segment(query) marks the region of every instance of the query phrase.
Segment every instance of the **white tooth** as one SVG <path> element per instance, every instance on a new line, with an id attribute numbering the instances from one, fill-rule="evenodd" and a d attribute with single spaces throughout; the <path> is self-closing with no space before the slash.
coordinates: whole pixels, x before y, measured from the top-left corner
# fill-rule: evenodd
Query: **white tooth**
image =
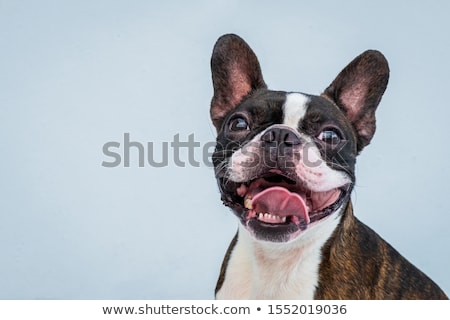
<path id="1" fill-rule="evenodd" d="M 263 213 L 259 213 L 259 218 L 258 216 L 259 220 L 262 220 L 264 216 Z"/>
<path id="2" fill-rule="evenodd" d="M 284 217 L 281 219 L 284 224 L 286 221 L 286 217 Z"/>
<path id="3" fill-rule="evenodd" d="M 252 200 L 248 198 L 246 198 L 244 202 L 244 204 L 245 208 L 249 209 L 253 209 L 252 204 Z"/>
<path id="4" fill-rule="evenodd" d="M 264 216 L 264 218 L 269 218 L 270 216 L 270 214 L 269 213 L 265 213 Z"/>

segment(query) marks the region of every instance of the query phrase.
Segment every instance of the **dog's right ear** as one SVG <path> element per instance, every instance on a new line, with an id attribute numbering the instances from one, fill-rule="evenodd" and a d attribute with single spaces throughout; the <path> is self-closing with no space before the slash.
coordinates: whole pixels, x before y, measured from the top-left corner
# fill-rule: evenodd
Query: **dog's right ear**
<path id="1" fill-rule="evenodd" d="M 246 95 L 256 89 L 263 88 L 267 88 L 262 75 L 260 66 L 256 56 L 252 50 L 245 41 L 238 36 L 233 34 L 227 34 L 219 38 L 214 47 L 211 60 L 211 66 L 214 94 L 211 103 L 210 115 L 213 123 L 218 132 L 226 115 L 237 106 Z"/>

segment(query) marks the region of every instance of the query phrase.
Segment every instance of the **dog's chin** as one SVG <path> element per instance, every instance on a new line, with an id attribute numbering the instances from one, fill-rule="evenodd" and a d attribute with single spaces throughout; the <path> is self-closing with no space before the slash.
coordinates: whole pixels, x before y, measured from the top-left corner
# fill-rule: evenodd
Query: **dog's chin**
<path id="1" fill-rule="evenodd" d="M 241 221 L 245 228 L 250 234 L 253 237 L 257 240 L 262 241 L 280 243 L 286 243 L 294 240 L 303 233 L 304 230 L 306 230 L 307 226 L 306 224 L 299 225 L 294 223 L 278 224 L 270 224 L 262 222 L 253 218 L 245 221 L 241 219 Z"/>
<path id="2" fill-rule="evenodd" d="M 348 199 L 350 191 L 350 185 L 346 185 L 321 192 L 314 192 L 303 187 L 301 183 L 285 175 L 275 174 L 269 174 L 245 183 L 238 184 L 235 192 L 226 198 L 233 200 L 225 204 L 231 208 L 247 231 L 257 240 L 281 243 L 293 241 L 312 226 L 320 223 L 326 218 L 338 210 Z"/>

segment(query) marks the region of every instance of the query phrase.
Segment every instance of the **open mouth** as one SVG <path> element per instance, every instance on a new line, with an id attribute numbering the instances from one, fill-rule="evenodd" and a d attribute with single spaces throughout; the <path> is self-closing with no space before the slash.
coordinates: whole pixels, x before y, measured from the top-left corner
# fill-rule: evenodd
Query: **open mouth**
<path id="1" fill-rule="evenodd" d="M 326 217 L 337 210 L 348 194 L 348 185 L 321 192 L 314 192 L 304 187 L 302 183 L 276 170 L 248 182 L 239 185 L 236 190 L 240 204 L 244 209 L 240 217 L 242 223 L 256 238 L 277 242 L 285 242 L 294 238 L 309 225 Z"/>

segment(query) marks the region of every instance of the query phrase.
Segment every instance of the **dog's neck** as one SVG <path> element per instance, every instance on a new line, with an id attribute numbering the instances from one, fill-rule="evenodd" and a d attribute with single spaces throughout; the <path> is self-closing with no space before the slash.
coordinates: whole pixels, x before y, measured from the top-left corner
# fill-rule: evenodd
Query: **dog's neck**
<path id="1" fill-rule="evenodd" d="M 290 243 L 272 243 L 255 240 L 243 227 L 239 228 L 237 242 L 228 262 L 227 273 L 234 276 L 228 276 L 221 289 L 217 294 L 217 298 L 235 299 L 313 299 L 319 279 L 319 270 L 321 259 L 321 249 L 331 236 L 341 220 L 341 215 L 346 213 L 346 205 L 319 223 L 309 228 L 298 238 Z"/>

